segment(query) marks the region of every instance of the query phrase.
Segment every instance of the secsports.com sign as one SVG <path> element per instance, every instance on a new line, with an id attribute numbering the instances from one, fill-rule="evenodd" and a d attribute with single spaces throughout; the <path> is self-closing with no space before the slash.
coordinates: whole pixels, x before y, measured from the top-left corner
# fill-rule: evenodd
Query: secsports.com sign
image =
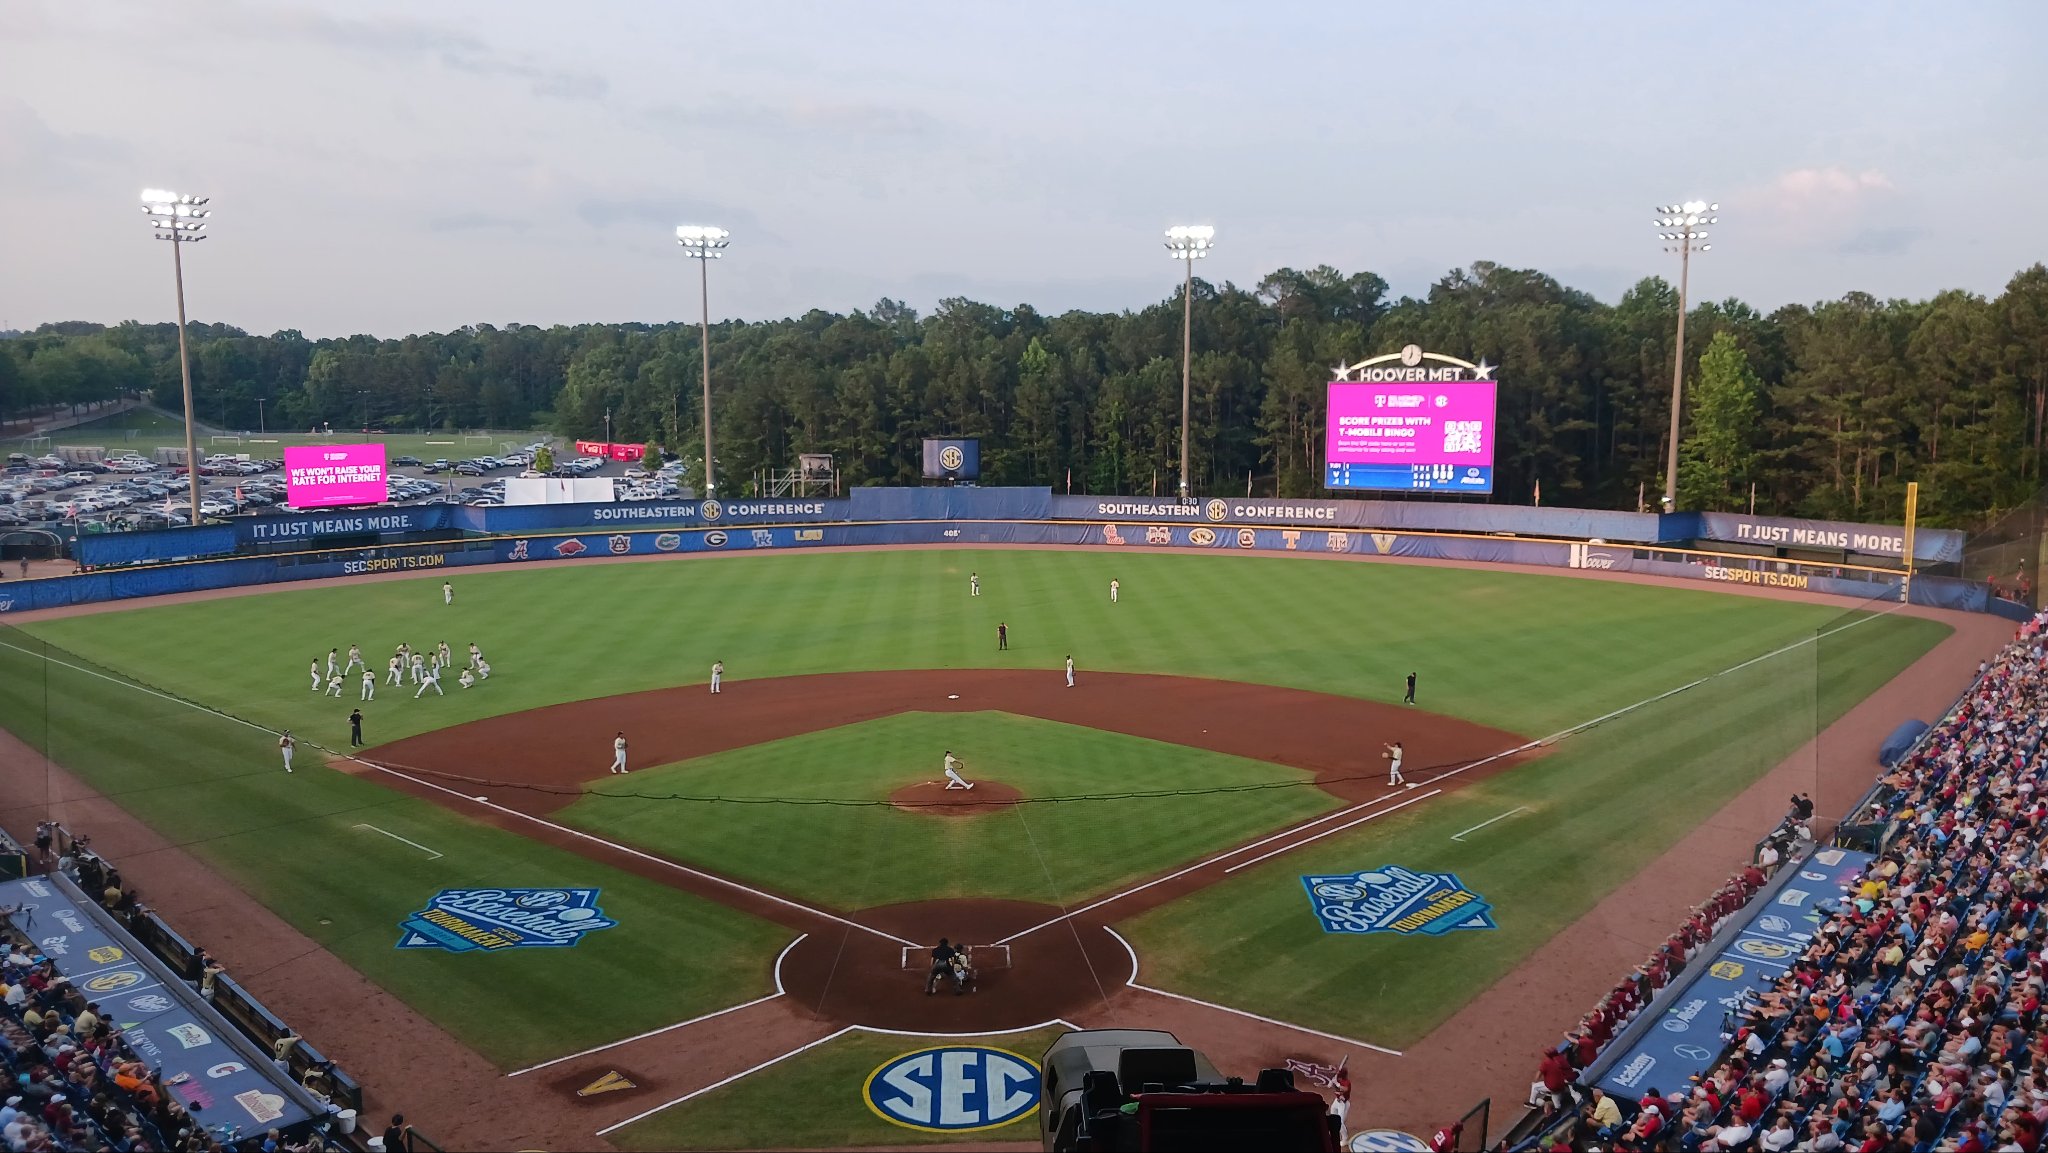
<path id="1" fill-rule="evenodd" d="M 996 1128 L 1024 1117 L 1038 1105 L 1041 1079 L 1036 1062 L 1006 1050 L 975 1046 L 944 1046 L 906 1053 L 873 1070 L 862 1087 L 863 1102 L 882 1119 L 903 1127 L 930 1132 L 964 1132 Z"/>

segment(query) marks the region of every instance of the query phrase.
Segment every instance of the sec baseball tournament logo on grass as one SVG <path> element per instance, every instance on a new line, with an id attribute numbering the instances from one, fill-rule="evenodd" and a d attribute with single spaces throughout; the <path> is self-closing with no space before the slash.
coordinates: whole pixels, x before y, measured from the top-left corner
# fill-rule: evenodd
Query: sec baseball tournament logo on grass
<path id="1" fill-rule="evenodd" d="M 440 948 L 451 952 L 494 951 L 508 948 L 573 947 L 588 933 L 617 926 L 597 905 L 600 889 L 495 888 L 441 890 L 424 909 L 402 922 L 398 949 Z"/>
<path id="2" fill-rule="evenodd" d="M 1390 932 L 1406 936 L 1419 935 L 1438 936 L 1459 929 L 1481 930 L 1496 929 L 1489 904 L 1480 895 L 1467 889 L 1454 874 L 1412 871 L 1395 865 L 1383 865 L 1377 869 L 1337 875 L 1305 875 L 1301 878 L 1325 932 L 1359 934 Z"/>
<path id="3" fill-rule="evenodd" d="M 863 1100 L 874 1113 L 893 1124 L 922 1131 L 956 1133 L 996 1128 L 1026 1116 L 1037 1106 L 1040 1094 L 1040 1073 L 1035 1061 L 1007 1050 L 976 1046 L 944 1046 L 906 1053 L 875 1069 L 862 1086 Z"/>

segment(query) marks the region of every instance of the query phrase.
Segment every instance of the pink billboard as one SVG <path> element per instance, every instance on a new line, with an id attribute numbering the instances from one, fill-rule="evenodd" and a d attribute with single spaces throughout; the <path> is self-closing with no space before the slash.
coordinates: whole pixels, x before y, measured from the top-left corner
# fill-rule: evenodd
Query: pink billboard
<path id="1" fill-rule="evenodd" d="M 1496 381 L 1332 382 L 1328 387 L 1326 442 L 1326 483 L 1329 487 L 1450 489 L 1474 492 L 1491 492 L 1496 420 Z"/>
<path id="2" fill-rule="evenodd" d="M 285 448 L 283 457 L 287 483 L 287 504 L 295 510 L 383 503 L 387 498 L 385 445 L 377 443 Z"/>

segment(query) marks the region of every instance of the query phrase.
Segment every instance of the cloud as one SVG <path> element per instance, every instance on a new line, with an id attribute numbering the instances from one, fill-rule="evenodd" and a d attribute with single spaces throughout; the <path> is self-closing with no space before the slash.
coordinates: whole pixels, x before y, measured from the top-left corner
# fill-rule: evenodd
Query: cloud
<path id="1" fill-rule="evenodd" d="M 624 227 L 661 234 L 670 233 L 678 224 L 695 223 L 725 227 L 744 234 L 748 243 L 757 244 L 772 240 L 771 234 L 760 226 L 758 219 L 753 213 L 686 195 L 678 196 L 589 197 L 576 201 L 573 208 L 575 216 L 594 229 Z"/>
<path id="2" fill-rule="evenodd" d="M 918 109 L 905 106 L 796 100 L 773 104 L 725 97 L 690 105 L 667 104 L 648 108 L 635 119 L 643 126 L 662 135 L 698 137 L 707 132 L 789 140 L 825 138 L 869 144 L 889 140 L 929 142 L 947 132 L 945 123 Z"/>
<path id="3" fill-rule="evenodd" d="M 1824 168 L 1811 167 L 1792 170 L 1780 175 L 1774 186 L 1782 201 L 1794 205 L 1827 202 L 1838 202 L 1846 198 L 1859 198 L 1875 193 L 1886 193 L 1894 190 L 1892 183 L 1884 173 L 1873 169 L 1853 174 L 1837 165 Z"/>
<path id="4" fill-rule="evenodd" d="M 442 53 L 441 62 L 450 69 L 480 76 L 501 76 L 524 80 L 534 95 L 557 99 L 587 101 L 600 100 L 608 93 L 609 83 L 603 76 L 589 72 L 543 68 L 529 63 L 475 53 L 451 52 Z"/>
<path id="5" fill-rule="evenodd" d="M 1924 235 L 1926 229 L 1914 226 L 1864 228 L 1837 245 L 1837 251 L 1845 255 L 1874 256 L 1892 256 L 1904 253 Z"/>
<path id="6" fill-rule="evenodd" d="M 18 98 L 0 98 L 0 168 L 21 186 L 48 191 L 72 190 L 97 182 L 132 159 L 132 149 L 123 142 L 88 134 L 66 134 L 53 129 L 33 108 Z"/>
<path id="7" fill-rule="evenodd" d="M 479 212 L 462 212 L 428 218 L 426 222 L 427 231 L 437 233 L 453 233 L 495 230 L 525 232 L 530 226 L 529 222 L 509 217 L 497 216 Z"/>
<path id="8" fill-rule="evenodd" d="M 1764 187 L 1753 188 L 1730 203 L 1723 229 L 1737 229 L 1785 246 L 1828 250 L 1843 254 L 1875 255 L 1902 252 L 1922 231 L 1899 218 L 1909 208 L 1899 190 L 1885 173 L 1875 169 L 1853 170 L 1839 165 L 1798 167 L 1781 173 Z"/>

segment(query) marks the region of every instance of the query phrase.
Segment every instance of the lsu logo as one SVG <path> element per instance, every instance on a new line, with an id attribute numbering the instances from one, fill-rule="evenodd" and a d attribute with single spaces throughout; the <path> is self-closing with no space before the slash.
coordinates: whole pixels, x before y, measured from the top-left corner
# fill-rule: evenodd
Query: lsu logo
<path id="1" fill-rule="evenodd" d="M 530 559 L 529 552 L 529 541 L 524 539 L 516 540 L 507 556 L 507 560 L 521 561 Z"/>
<path id="2" fill-rule="evenodd" d="M 1388 932 L 1406 936 L 1440 936 L 1455 930 L 1488 930 L 1496 928 L 1488 901 L 1465 887 L 1453 873 L 1415 872 L 1396 865 L 1383 865 L 1377 869 L 1337 875 L 1305 875 L 1301 878 L 1316 914 L 1326 933 L 1362 934 Z"/>
<path id="3" fill-rule="evenodd" d="M 588 547 L 579 539 L 572 538 L 555 544 L 554 551 L 557 555 L 563 557 L 574 557 L 588 551 Z"/>
<path id="4" fill-rule="evenodd" d="M 799 542 L 821 542 L 823 538 L 823 529 L 799 529 L 794 531 L 794 539 Z M 958 530 L 953 530 L 956 536 Z"/>
<path id="5" fill-rule="evenodd" d="M 1255 530 L 1248 528 L 1238 530 L 1237 539 L 1238 547 L 1247 549 L 1254 548 L 1257 540 Z"/>
<path id="6" fill-rule="evenodd" d="M 703 519 L 709 522 L 716 522 L 720 520 L 724 511 L 721 504 L 715 500 L 705 500 L 700 507 L 700 512 Z"/>
<path id="7" fill-rule="evenodd" d="M 1164 526 L 1149 526 L 1146 530 L 1146 543 L 1150 545 L 1166 545 L 1172 543 L 1171 527 Z"/>
<path id="8" fill-rule="evenodd" d="M 715 530 L 704 534 L 703 540 L 707 547 L 714 548 L 720 548 L 725 546 L 728 540 L 727 534 L 721 530 Z"/>
<path id="9" fill-rule="evenodd" d="M 1220 522 L 1226 519 L 1228 511 L 1227 502 L 1221 499 L 1210 499 L 1205 506 L 1205 514 L 1211 522 Z"/>
<path id="10" fill-rule="evenodd" d="M 680 548 L 682 541 L 680 534 L 670 533 L 661 533 L 654 538 L 654 546 L 657 551 L 666 552 L 673 552 Z"/>
<path id="11" fill-rule="evenodd" d="M 623 534 L 609 536 L 607 543 L 608 551 L 615 555 L 624 555 L 631 552 L 631 540 L 630 536 Z"/>
<path id="12" fill-rule="evenodd" d="M 1398 539 L 1397 535 L 1391 534 L 1373 533 L 1370 538 L 1376 551 L 1381 555 L 1386 555 L 1390 553 Z"/>
<path id="13" fill-rule="evenodd" d="M 966 1132 L 996 1128 L 1024 1117 L 1038 1106 L 1041 1079 L 1037 1065 L 1026 1057 L 1000 1049 L 969 1046 L 949 1046 L 907 1053 L 872 1071 L 863 1088 L 863 1099 L 874 1113 L 895 1125 L 928 1132 Z"/>
<path id="14" fill-rule="evenodd" d="M 960 469 L 964 462 L 964 454 L 958 446 L 948 445 L 941 449 L 939 460 L 943 469 L 951 471 Z"/>
<path id="15" fill-rule="evenodd" d="M 1336 553 L 1348 553 L 1352 547 L 1349 533 L 1332 531 L 1327 534 L 1327 547 L 1329 551 Z"/>
<path id="16" fill-rule="evenodd" d="M 1112 545 L 1123 545 L 1127 543 L 1121 535 L 1117 526 L 1113 524 L 1107 524 L 1102 527 L 1105 543 Z"/>
<path id="17" fill-rule="evenodd" d="M 1197 526 L 1190 531 L 1189 539 L 1192 544 L 1199 546 L 1210 546 L 1215 544 L 1217 537 L 1214 531 L 1205 526 Z"/>

